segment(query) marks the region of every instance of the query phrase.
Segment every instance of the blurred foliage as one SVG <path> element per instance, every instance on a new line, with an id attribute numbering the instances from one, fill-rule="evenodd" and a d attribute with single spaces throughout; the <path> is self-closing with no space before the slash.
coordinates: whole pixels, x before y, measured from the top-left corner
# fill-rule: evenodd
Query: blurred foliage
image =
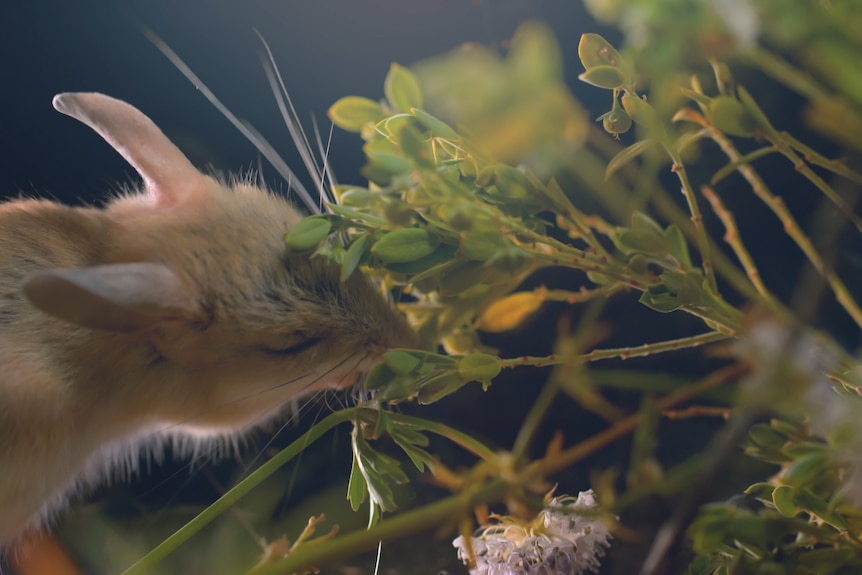
<path id="1" fill-rule="evenodd" d="M 328 114 L 335 125 L 364 139 L 366 187 L 339 186 L 329 210 L 298 223 L 285 237 L 290 250 L 338 263 L 344 279 L 361 267 L 404 295 L 401 306 L 421 338 L 420 350 L 391 350 L 367 378 L 368 398 L 321 426 L 352 422 L 353 463 L 347 497 L 353 510 L 370 501 L 369 529 L 306 542 L 253 568 L 249 573 L 298 573 L 322 561 L 372 548 L 377 542 L 441 527 L 468 537 L 478 525 L 488 528 L 488 505 L 504 505 L 508 524 L 533 522 L 555 475 L 621 437 L 634 434 L 628 473 L 597 469 L 592 484 L 602 510 L 599 518 L 625 539 L 636 527 L 625 525 L 625 511 L 652 492 L 673 501 L 674 514 L 644 560 L 643 573 L 742 574 L 850 574 L 862 570 L 862 442 L 859 362 L 838 343 L 858 337 L 862 313 L 836 262 L 836 229 L 857 237 L 862 224 L 854 209 L 862 176 L 854 167 L 862 142 L 862 3 L 836 0 L 584 0 L 598 21 L 620 28 L 625 41 L 618 48 L 594 33 L 580 40 L 581 81 L 608 94 L 608 110 L 593 123 L 563 81 L 562 55 L 550 32 L 541 24 L 527 23 L 516 32 L 505 56 L 475 44 L 408 68 L 393 64 L 385 81 L 383 101 L 353 96 L 336 101 Z M 431 404 L 477 381 L 487 390 L 503 368 L 553 365 L 552 374 L 534 405 L 526 406 L 515 443 L 503 454 L 446 425 L 402 414 L 397 403 Z M 639 411 L 616 405 L 589 368 L 592 361 L 663 353 L 718 342 L 719 368 L 696 379 L 656 381 L 632 369 L 621 386 L 644 394 Z M 722 199 L 744 196 L 763 203 L 811 266 L 792 299 L 775 294 L 791 272 L 764 278 L 746 240 L 758 231 L 736 226 L 739 218 Z M 682 330 L 675 339 L 622 348 L 600 347 L 609 327 L 596 320 L 603 305 L 632 296 L 653 311 L 656 324 L 684 314 L 698 318 L 699 333 Z M 554 355 L 501 358 L 481 334 L 509 332 L 528 322 L 547 301 L 579 307 L 578 321 L 561 322 Z M 702 452 L 690 461 L 665 470 L 656 429 L 661 418 L 718 415 L 728 419 L 720 433 L 702 439 Z M 541 458 L 530 457 L 536 434 L 552 403 L 570 400 L 607 421 L 607 429 L 573 446 L 554 438 Z M 804 120 L 840 158 L 826 157 L 785 130 L 786 118 L 772 118 L 765 93 L 751 92 L 733 77 L 738 70 L 745 78 L 766 77 L 805 100 Z M 730 502 L 712 502 L 712 486 L 739 450 L 771 465 L 772 472 Z M 393 489 L 419 473 L 429 473 L 454 496 L 401 513 Z M 831 236 L 788 207 L 782 196 L 812 196 L 832 205 Z M 479 458 L 472 470 L 454 472 L 429 449 L 429 433 L 447 438 Z M 520 289 L 525 279 L 543 268 L 570 268 L 582 281 L 572 289 Z M 828 332 L 818 320 L 819 300 L 835 301 L 853 325 L 853 336 Z M 758 169 L 766 156 L 782 157 L 794 188 L 773 191 Z M 383 452 L 375 442 L 386 436 L 397 449 Z M 721 401 L 704 399 L 721 387 L 729 388 Z M 691 550 L 690 565 L 679 564 L 683 546 Z M 535 564 L 523 573 L 558 572 Z M 586 486 L 562 485 L 564 493 Z"/>

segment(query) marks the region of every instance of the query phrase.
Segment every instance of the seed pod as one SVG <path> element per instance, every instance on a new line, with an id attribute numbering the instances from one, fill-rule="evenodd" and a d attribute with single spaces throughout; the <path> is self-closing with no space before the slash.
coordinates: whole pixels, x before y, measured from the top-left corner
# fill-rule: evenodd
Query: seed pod
<path id="1" fill-rule="evenodd" d="M 499 359 L 491 355 L 482 353 L 472 353 L 472 354 L 462 357 L 458 363 L 458 372 L 465 382 L 476 381 L 487 383 L 494 379 L 500 372 L 502 368 Z"/>
<path id="2" fill-rule="evenodd" d="M 434 252 L 440 244 L 438 238 L 433 234 L 421 228 L 404 228 L 386 234 L 373 245 L 370 250 L 373 255 L 385 263 L 400 263 L 413 262 Z"/>
<path id="3" fill-rule="evenodd" d="M 314 248 L 329 235 L 331 228 L 331 223 L 323 216 L 312 216 L 302 220 L 291 227 L 285 235 L 284 240 L 288 247 L 293 251 L 298 252 L 302 252 L 310 250 Z"/>

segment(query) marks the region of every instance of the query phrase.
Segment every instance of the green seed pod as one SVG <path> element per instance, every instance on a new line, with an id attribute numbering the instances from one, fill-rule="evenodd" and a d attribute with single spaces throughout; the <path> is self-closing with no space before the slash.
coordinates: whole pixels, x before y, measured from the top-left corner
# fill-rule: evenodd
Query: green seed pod
<path id="1" fill-rule="evenodd" d="M 583 66 L 588 70 L 597 66 L 608 66 L 619 67 L 622 62 L 622 58 L 618 51 L 606 40 L 601 35 L 590 33 L 581 35 L 578 47 L 578 55 Z"/>
<path id="2" fill-rule="evenodd" d="M 373 245 L 370 250 L 373 255 L 385 263 L 404 263 L 418 260 L 433 253 L 440 244 L 439 239 L 433 234 L 424 229 L 418 228 L 404 228 L 386 234 Z"/>
<path id="3" fill-rule="evenodd" d="M 296 252 L 302 252 L 310 250 L 314 248 L 329 235 L 331 228 L 331 224 L 325 216 L 312 216 L 302 220 L 291 227 L 285 235 L 284 240 L 290 250 Z"/>
<path id="4" fill-rule="evenodd" d="M 619 134 L 629 131 L 633 123 L 631 117 L 626 113 L 624 109 L 617 105 L 615 100 L 614 106 L 611 111 L 597 118 L 602 120 L 603 129 L 608 133 L 613 135 L 617 139 L 619 139 Z"/>
<path id="5" fill-rule="evenodd" d="M 606 65 L 600 65 L 589 68 L 577 77 L 584 82 L 600 88 L 609 89 L 619 88 L 625 84 L 625 77 L 618 67 Z"/>
<path id="6" fill-rule="evenodd" d="M 706 113 L 707 117 L 714 126 L 728 135 L 744 137 L 750 137 L 754 135 L 756 130 L 756 123 L 737 99 L 726 96 L 720 96 L 713 99 L 710 103 Z"/>
<path id="7" fill-rule="evenodd" d="M 494 379 L 500 372 L 502 368 L 499 359 L 491 355 L 482 353 L 475 353 L 462 357 L 458 363 L 457 371 L 462 378 L 464 382 L 476 381 L 487 383 Z"/>
<path id="8" fill-rule="evenodd" d="M 338 100 L 329 108 L 327 115 L 335 125 L 347 131 L 354 132 L 360 132 L 369 123 L 377 123 L 385 117 L 385 113 L 379 103 L 364 97 L 350 96 Z"/>

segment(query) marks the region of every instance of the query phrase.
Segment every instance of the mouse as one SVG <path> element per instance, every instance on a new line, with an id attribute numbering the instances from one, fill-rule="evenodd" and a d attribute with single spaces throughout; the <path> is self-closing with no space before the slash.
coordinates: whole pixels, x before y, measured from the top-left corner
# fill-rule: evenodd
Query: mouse
<path id="1" fill-rule="evenodd" d="M 142 451 L 170 445 L 186 454 L 216 442 L 235 442 L 247 433 L 279 419 L 290 404 L 324 390 L 351 388 L 391 348 L 408 346 L 416 339 L 407 321 L 368 278 L 357 272 L 342 282 L 338 267 L 318 258 L 289 253 L 283 234 L 303 217 L 289 201 L 242 176 L 222 181 L 197 169 L 147 115 L 128 103 L 100 93 L 62 93 L 53 98 L 54 109 L 92 128 L 135 169 L 143 184 L 111 199 L 102 207 L 74 207 L 43 199 L 12 199 L 0 204 L 0 443 L 0 550 L 49 528 L 73 500 L 120 472 L 133 470 Z"/>

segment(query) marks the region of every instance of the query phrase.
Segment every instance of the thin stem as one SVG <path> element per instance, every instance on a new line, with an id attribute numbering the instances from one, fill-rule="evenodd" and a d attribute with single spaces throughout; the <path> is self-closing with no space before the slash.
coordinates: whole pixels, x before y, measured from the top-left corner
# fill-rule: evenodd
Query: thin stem
<path id="1" fill-rule="evenodd" d="M 452 523 L 469 512 L 472 507 L 501 500 L 504 496 L 508 487 L 503 480 L 495 479 L 475 490 L 466 491 L 420 508 L 400 514 L 385 520 L 366 530 L 358 530 L 316 545 L 314 540 L 299 547 L 287 557 L 252 569 L 245 575 L 263 575 L 290 574 L 312 567 L 319 567 L 336 560 L 352 556 L 372 548 L 382 542 L 390 542 L 425 531 L 431 530 L 448 523 Z"/>
<path id="2" fill-rule="evenodd" d="M 622 290 L 626 289 L 626 286 L 617 283 L 603 286 L 593 289 L 588 289 L 583 287 L 578 291 L 574 291 L 559 289 L 549 289 L 543 286 L 535 288 L 534 292 L 546 301 L 556 301 L 565 302 L 571 304 L 582 303 L 600 297 L 606 298 Z"/>
<path id="3" fill-rule="evenodd" d="M 702 190 L 703 194 L 712 206 L 713 210 L 722 222 L 726 230 L 725 241 L 730 245 L 743 267 L 752 283 L 769 306 L 777 310 L 780 305 L 764 284 L 761 276 L 753 259 L 742 241 L 739 231 L 732 213 L 726 208 L 721 200 L 711 187 L 703 185 Z"/>
<path id="4" fill-rule="evenodd" d="M 637 346 L 617 348 L 600 349 L 578 356 L 577 359 L 585 363 L 605 359 L 615 358 L 626 359 L 651 355 L 657 353 L 666 352 L 695 347 L 706 344 L 729 339 L 728 335 L 713 331 L 693 336 Z M 522 366 L 544 367 L 563 363 L 566 358 L 555 355 L 545 357 L 525 356 L 508 359 L 501 359 L 500 362 L 503 368 L 510 368 Z"/>
<path id="5" fill-rule="evenodd" d="M 651 180 L 645 178 L 634 162 L 627 164 L 606 182 L 603 174 L 591 174 L 594 169 L 593 163 L 604 164 L 619 151 L 620 147 L 599 128 L 591 125 L 590 141 L 601 154 L 602 158 L 591 152 L 590 148 L 584 148 L 575 156 L 578 161 L 572 168 L 576 176 L 581 176 L 588 190 L 592 192 L 594 198 L 598 201 L 620 221 L 628 221 L 630 213 L 627 209 L 634 201 L 627 195 L 626 188 L 620 185 L 620 178 L 624 178 L 632 189 L 643 189 L 660 216 L 679 226 L 686 238 L 693 242 L 697 242 L 697 231 L 689 217 L 677 204 L 668 192 Z M 711 239 L 707 238 L 710 248 L 711 261 L 716 272 L 720 274 L 737 293 L 747 298 L 756 300 L 759 296 L 745 276 Z"/>
<path id="6" fill-rule="evenodd" d="M 145 573 L 153 569 L 155 565 L 226 510 L 273 473 L 304 450 L 312 443 L 338 424 L 352 420 L 357 409 L 349 408 L 331 414 L 315 425 L 295 441 L 269 460 L 178 530 L 126 570 L 122 575 L 136 575 Z"/>
<path id="7" fill-rule="evenodd" d="M 781 198 L 774 195 L 762 179 L 750 165 L 740 164 L 737 169 L 749 184 L 757 197 L 769 207 L 784 226 L 785 233 L 792 238 L 814 267 L 828 282 L 837 300 L 860 327 L 862 327 L 862 311 L 843 282 L 821 257 L 810 240 L 803 231 Z M 742 156 L 726 136 L 712 125 L 704 116 L 693 109 L 688 109 L 685 115 L 686 119 L 697 123 L 707 129 L 710 137 L 734 163 Z"/>
<path id="8" fill-rule="evenodd" d="M 783 139 L 784 134 L 778 133 L 774 134 L 766 134 L 765 137 L 777 148 L 775 149 L 793 163 L 795 169 L 807 179 L 819 190 L 837 206 L 841 209 L 843 216 L 848 218 L 860 232 L 862 229 L 862 219 L 854 212 L 853 207 L 844 200 L 828 183 L 815 173 L 811 169 L 806 162 L 791 149 L 789 142 Z"/>
<path id="9" fill-rule="evenodd" d="M 469 435 L 441 423 L 430 420 L 389 412 L 388 416 L 395 422 L 415 427 L 442 436 L 484 460 L 490 460 L 496 457 L 496 453 Z"/>
<path id="10" fill-rule="evenodd" d="M 678 153 L 668 147 L 667 150 L 673 162 L 672 171 L 677 174 L 682 186 L 682 192 L 686 200 L 697 235 L 698 249 L 701 255 L 703 270 L 709 286 L 715 293 L 719 293 L 712 263 L 710 257 L 710 248 L 708 236 L 696 197 L 695 192 L 690 182 L 682 160 Z"/>

